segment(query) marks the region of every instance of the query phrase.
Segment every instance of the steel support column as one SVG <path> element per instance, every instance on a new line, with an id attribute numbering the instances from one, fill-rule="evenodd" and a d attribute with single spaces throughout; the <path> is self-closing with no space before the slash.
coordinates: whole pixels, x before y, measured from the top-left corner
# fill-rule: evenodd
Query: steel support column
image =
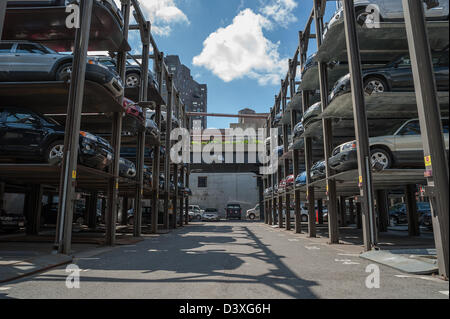
<path id="1" fill-rule="evenodd" d="M 378 231 L 381 232 L 387 232 L 388 230 L 387 228 L 389 224 L 389 209 L 387 191 L 385 190 L 381 190 L 381 189 L 376 191 L 376 206 L 378 214 Z"/>
<path id="2" fill-rule="evenodd" d="M 188 225 L 189 221 L 189 196 L 190 195 L 186 194 L 185 201 L 185 225 Z M 185 187 L 191 188 L 190 187 L 190 170 L 189 163 L 186 170 L 185 183 Z M 190 126 L 188 122 L 188 128 L 190 131 Z"/>
<path id="3" fill-rule="evenodd" d="M 357 202 L 356 205 L 356 216 L 357 222 L 356 220 L 357 228 L 357 229 L 361 229 L 362 227 L 362 207 L 361 202 Z"/>
<path id="4" fill-rule="evenodd" d="M 184 205 L 184 191 L 183 194 L 179 198 L 179 209 L 180 223 L 180 227 L 184 225 L 185 224 Z M 180 164 L 180 179 L 179 181 L 182 186 L 184 186 L 185 173 L 185 169 L 183 164 Z"/>
<path id="5" fill-rule="evenodd" d="M 26 209 L 25 215 L 27 220 L 26 229 L 26 233 L 30 235 L 38 235 L 40 230 L 40 225 L 42 206 L 43 189 L 42 185 L 32 185 L 26 197 L 25 206 L 25 211 Z"/>
<path id="6" fill-rule="evenodd" d="M 339 200 L 340 206 L 341 225 L 342 227 L 346 227 L 347 225 L 347 209 L 346 200 L 345 196 L 340 196 Z"/>
<path id="7" fill-rule="evenodd" d="M 67 111 L 67 115 L 65 129 L 64 152 L 62 164 L 59 192 L 59 199 L 56 238 L 54 247 L 59 253 L 66 254 L 70 254 L 71 249 L 72 227 L 72 221 L 75 202 L 75 191 L 77 175 L 77 167 L 81 114 L 84 95 L 84 90 L 86 63 L 92 12 L 93 0 L 81 1 L 80 8 L 80 27 L 75 31 L 74 53 Z"/>
<path id="8" fill-rule="evenodd" d="M 377 232 L 376 228 L 374 204 L 370 152 L 368 127 L 365 104 L 362 74 L 360 53 L 356 27 L 356 20 L 353 0 L 343 0 L 344 23 L 346 40 L 348 61 L 351 78 L 351 87 L 353 106 L 355 133 L 357 145 L 357 152 L 359 176 L 360 192 L 362 200 L 364 247 L 366 251 L 371 250 L 376 244 L 376 236 Z"/>
<path id="9" fill-rule="evenodd" d="M 124 196 L 122 200 L 122 210 L 121 221 L 121 225 L 127 225 L 128 223 L 128 218 L 129 202 L 129 198 L 128 196 Z"/>
<path id="10" fill-rule="evenodd" d="M 329 167 L 329 158 L 332 156 L 333 144 L 332 119 L 322 119 L 323 131 L 324 154 L 325 160 L 327 184 L 328 210 L 328 214 L 329 234 L 330 244 L 335 244 L 339 242 L 338 208 L 337 204 L 336 181 L 332 177 L 334 174 L 333 170 Z M 320 49 L 322 43 L 324 27 L 323 16 L 325 9 L 322 5 L 326 2 L 319 0 L 314 0 L 314 16 L 316 32 L 316 38 L 318 49 Z M 319 61 L 318 65 L 322 113 L 328 106 L 328 79 L 327 64 Z"/>
<path id="11" fill-rule="evenodd" d="M 86 211 L 87 209 L 87 224 L 90 229 L 94 229 L 96 228 L 97 216 L 97 207 L 98 193 L 96 192 L 91 192 L 88 197 L 87 200 Z M 125 213 L 126 215 L 126 210 Z"/>
<path id="12" fill-rule="evenodd" d="M 169 219 L 169 203 L 170 181 L 170 147 L 171 143 L 170 138 L 170 133 L 172 129 L 172 115 L 174 95 L 173 92 L 173 74 L 166 74 L 167 99 L 166 112 L 166 120 L 165 143 L 165 147 L 166 151 L 164 159 L 164 166 L 166 182 L 165 185 L 164 208 L 164 214 L 165 224 Z M 176 214 L 172 217 L 174 217 L 173 227 L 176 228 Z"/>
<path id="13" fill-rule="evenodd" d="M 319 225 L 323 225 L 324 224 L 323 211 L 323 201 L 322 199 L 318 199 L 317 202 L 317 207 L 318 223 Z"/>
<path id="14" fill-rule="evenodd" d="M 354 206 L 354 202 L 353 198 L 349 198 L 349 224 L 355 224 L 355 215 Z"/>
<path id="15" fill-rule="evenodd" d="M 2 36 L 3 32 L 4 23 L 6 12 L 7 1 L 0 1 L 0 41 L 2 40 Z"/>
<path id="16" fill-rule="evenodd" d="M 448 161 L 444 139 L 439 106 L 429 43 L 424 15 L 423 1 L 411 0 L 402 0 L 405 16 L 405 21 L 415 87 L 425 160 L 427 183 L 427 195 L 431 200 L 433 230 L 437 252 L 439 270 L 439 274 L 446 278 L 449 278 L 449 196 L 449 174 Z"/>

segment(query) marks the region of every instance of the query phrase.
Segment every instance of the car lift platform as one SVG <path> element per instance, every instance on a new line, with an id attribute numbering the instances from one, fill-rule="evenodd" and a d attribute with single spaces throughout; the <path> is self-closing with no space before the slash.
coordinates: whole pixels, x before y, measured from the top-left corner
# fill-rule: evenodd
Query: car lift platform
<path id="1" fill-rule="evenodd" d="M 7 8 L 5 16 L 5 20 L 2 40 L 23 40 L 37 42 L 47 46 L 58 52 L 68 52 L 72 51 L 75 37 L 75 28 L 69 29 L 66 25 L 66 19 L 69 14 L 66 11 L 66 6 L 55 6 L 51 7 L 35 7 Z M 124 38 L 122 28 L 117 20 L 108 8 L 106 8 L 101 2 L 94 1 L 93 6 L 89 44 L 88 51 L 130 51 L 131 47 Z"/>
<path id="2" fill-rule="evenodd" d="M 357 29 L 361 58 L 362 61 L 385 60 L 391 60 L 401 54 L 406 54 L 409 52 L 405 25 L 403 22 L 382 22 L 375 25 L 371 28 L 363 27 L 357 25 Z M 344 21 L 342 20 L 331 27 L 326 33 L 322 44 L 316 55 L 316 61 L 324 62 L 335 61 L 348 61 L 346 47 L 346 43 L 344 25 Z M 430 47 L 434 50 L 443 50 L 449 43 L 449 21 L 427 21 L 428 31 L 428 35 L 430 43 Z"/>
<path id="3" fill-rule="evenodd" d="M 417 105 L 415 92 L 384 92 L 382 93 L 376 93 L 365 96 L 366 111 L 368 119 L 410 119 L 418 117 Z M 321 115 L 322 118 L 340 118 L 353 119 L 353 105 L 351 93 L 346 93 L 333 100 Z M 442 115 L 449 115 L 449 92 L 438 92 L 438 96 Z"/>
<path id="4" fill-rule="evenodd" d="M 19 107 L 23 107 L 40 113 L 53 114 L 66 114 L 67 112 L 69 89 L 69 84 L 59 81 L 49 81 L 47 82 L 0 82 L 0 95 L 2 98 L 0 102 L 0 106 Z M 84 99 L 82 113 L 100 113 L 123 112 L 123 107 L 112 93 L 102 85 L 91 81 L 85 81 Z"/>

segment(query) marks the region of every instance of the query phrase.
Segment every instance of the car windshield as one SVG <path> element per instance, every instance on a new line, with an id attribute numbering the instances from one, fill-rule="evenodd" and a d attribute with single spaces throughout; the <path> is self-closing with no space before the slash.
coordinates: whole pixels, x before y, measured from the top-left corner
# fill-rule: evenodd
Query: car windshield
<path id="1" fill-rule="evenodd" d="M 228 204 L 228 206 L 227 207 L 231 209 L 239 209 L 240 207 L 240 205 L 238 204 Z"/>
<path id="2" fill-rule="evenodd" d="M 213 208 L 209 208 L 205 209 L 205 212 L 210 213 L 218 212 L 217 211 L 217 209 Z"/>

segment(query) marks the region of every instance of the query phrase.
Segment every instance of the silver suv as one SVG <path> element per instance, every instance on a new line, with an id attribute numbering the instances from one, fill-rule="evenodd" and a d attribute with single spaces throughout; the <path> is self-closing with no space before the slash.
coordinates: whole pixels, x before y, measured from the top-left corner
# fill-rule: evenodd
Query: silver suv
<path id="1" fill-rule="evenodd" d="M 40 81 L 66 81 L 70 80 L 72 66 L 73 56 L 68 54 L 61 54 L 41 44 L 25 41 L 0 41 L 0 82 Z M 90 59 L 86 67 L 86 79 L 92 81 L 96 82 L 106 87 L 117 97 L 122 95 L 123 91 L 123 85 L 121 80 L 117 73 L 109 69 L 105 66 Z"/>
<path id="2" fill-rule="evenodd" d="M 371 159 L 372 163 L 376 162 L 381 163 L 384 169 L 390 168 L 394 166 L 424 167 L 424 162 L 423 145 L 421 135 L 419 119 L 413 119 L 407 121 L 394 131 L 392 135 L 373 137 L 369 139 L 371 151 Z M 357 168 L 356 141 L 352 141 L 343 144 L 335 148 L 332 154 L 333 155 L 329 160 L 329 164 L 332 169 L 339 171 L 345 171 L 351 169 Z M 446 148 L 448 153 L 449 145 L 449 118 L 442 118 L 442 123 Z"/>

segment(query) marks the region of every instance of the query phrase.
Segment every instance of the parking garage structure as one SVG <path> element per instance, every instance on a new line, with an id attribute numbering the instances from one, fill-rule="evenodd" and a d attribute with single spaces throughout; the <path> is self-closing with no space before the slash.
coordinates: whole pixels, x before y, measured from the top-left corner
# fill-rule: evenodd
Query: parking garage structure
<path id="1" fill-rule="evenodd" d="M 69 81 L 0 81 L 1 107 L 13 107 L 36 112 L 65 124 L 63 160 L 56 165 L 26 161 L 1 161 L 0 166 L 0 199 L 9 192 L 26 194 L 26 234 L 39 235 L 41 231 L 41 218 L 44 197 L 48 206 L 57 205 L 56 230 L 45 233 L 40 240 L 54 243 L 54 250 L 63 254 L 70 254 L 73 230 L 73 217 L 80 202 L 84 202 L 83 235 L 76 235 L 75 241 L 87 242 L 91 239 L 98 243 L 99 235 L 105 245 L 115 245 L 125 238 L 140 238 L 143 231 L 150 233 L 166 232 L 170 229 L 183 226 L 187 221 L 189 169 L 188 164 L 176 165 L 171 162 L 169 157 L 172 116 L 178 118 L 181 128 L 188 125 L 184 107 L 164 60 L 164 54 L 160 52 L 151 32 L 151 23 L 145 19 L 137 0 L 123 0 L 120 9 L 123 21 L 100 1 L 87 0 L 79 2 L 80 28 L 67 28 L 65 23 L 67 15 L 65 8 L 60 6 L 36 7 L 0 6 L 0 33 L 3 41 L 28 41 L 42 44 L 58 52 L 73 52 L 71 76 Z M 116 96 L 101 83 L 85 79 L 89 51 L 107 51 L 116 61 L 118 74 L 124 84 L 127 59 L 140 67 L 141 77 L 139 85 L 132 87 L 125 87 L 121 96 Z M 87 132 L 107 141 L 112 149 L 111 165 L 103 169 L 83 165 L 78 160 L 80 131 Z M 127 148 L 135 151 L 123 157 L 134 162 L 136 174 L 132 177 L 120 174 L 121 150 Z M 128 42 L 128 34 L 133 31 L 139 32 L 142 51 L 139 62 L 129 54 L 132 48 Z M 147 128 L 146 109 L 155 112 L 156 130 Z M 133 111 L 142 110 L 139 118 L 126 110 L 123 100 L 126 96 L 133 104 Z M 149 83 L 149 63 L 151 59 L 157 84 Z M 128 225 L 128 211 L 131 207 L 133 212 L 132 225 Z M 162 111 L 167 111 L 167 125 L 163 126 Z M 166 83 L 167 99 L 163 99 L 163 82 Z M 137 23 L 130 26 L 130 13 Z M 164 188 L 160 182 L 160 174 L 164 174 Z M 143 220 L 143 210 L 149 218 Z M 147 156 L 147 150 L 151 151 L 152 156 Z"/>
<path id="2" fill-rule="evenodd" d="M 304 232 L 302 209 L 308 209 L 306 232 L 309 237 L 328 236 L 330 244 L 337 244 L 342 240 L 349 227 L 361 230 L 359 239 L 365 251 L 390 249 L 383 240 L 389 225 L 389 200 L 401 196 L 405 203 L 410 238 L 421 235 L 416 205 L 417 197 L 430 201 L 434 239 L 440 275 L 448 279 L 448 198 L 437 194 L 448 192 L 448 165 L 441 118 L 448 118 L 448 90 L 437 90 L 430 53 L 448 51 L 448 19 L 426 21 L 422 2 L 402 0 L 406 21 L 380 21 L 375 26 L 356 21 L 354 1 L 343 0 L 338 11 L 340 18 L 331 25 L 324 22 L 326 1 L 315 0 L 305 27 L 295 35 L 300 42 L 288 64 L 289 69 L 278 93 L 266 124 L 267 136 L 273 128 L 278 129 L 279 145 L 283 145 L 283 153 L 279 158 L 278 172 L 264 177 L 264 222 L 269 225 L 289 230 L 293 219 L 295 233 Z M 390 135 L 404 123 L 419 118 L 425 160 L 423 167 L 381 167 L 371 161 L 372 149 L 369 138 Z M 402 55 L 410 55 L 410 73 L 414 88 L 410 90 L 385 90 L 381 92 L 366 90 L 363 74 L 372 68 L 383 66 Z M 339 145 L 354 141 L 354 167 L 338 172 L 329 163 Z M 321 110 L 303 128 L 300 135 L 294 136 L 294 128 L 309 108 L 318 102 Z M 333 99 L 329 99 L 334 83 L 347 74 L 350 78 L 348 90 Z M 286 186 L 284 180 L 292 173 L 296 178 L 302 172 L 306 172 L 306 181 Z M 316 40 L 317 52 L 311 57 L 307 56 L 311 38 Z M 424 0 L 425 8 L 431 4 Z M 432 162 L 431 158 L 437 158 L 437 163 Z M 415 241 L 411 239 L 410 249 Z"/>

